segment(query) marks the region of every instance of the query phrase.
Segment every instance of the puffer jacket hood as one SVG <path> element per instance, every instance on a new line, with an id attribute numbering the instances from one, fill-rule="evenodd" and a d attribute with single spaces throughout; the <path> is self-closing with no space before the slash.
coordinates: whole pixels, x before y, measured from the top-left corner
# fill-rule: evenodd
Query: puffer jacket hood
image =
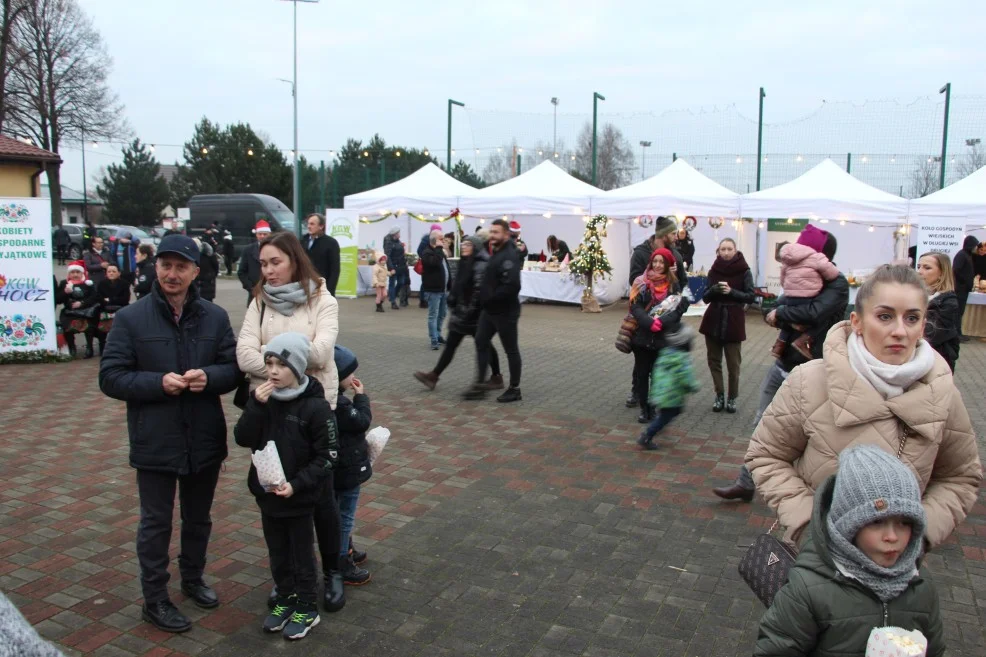
<path id="1" fill-rule="evenodd" d="M 838 469 L 838 454 L 857 444 L 873 444 L 895 455 L 905 441 L 900 458 L 916 475 L 922 490 L 922 500 L 928 517 L 927 538 L 932 547 L 944 541 L 973 508 L 982 476 L 977 444 L 969 417 L 946 362 L 936 353 L 933 369 L 897 398 L 885 399 L 849 364 L 847 340 L 851 330 L 849 322 L 841 322 L 830 329 L 823 348 L 824 357 L 794 369 L 775 397 L 754 433 L 745 460 L 763 497 L 776 512 L 789 540 L 797 541 L 811 516 L 814 491 Z"/>
<path id="2" fill-rule="evenodd" d="M 979 239 L 972 235 L 968 235 L 964 240 L 963 245 L 963 250 L 971 254 L 975 250 L 979 243 Z"/>

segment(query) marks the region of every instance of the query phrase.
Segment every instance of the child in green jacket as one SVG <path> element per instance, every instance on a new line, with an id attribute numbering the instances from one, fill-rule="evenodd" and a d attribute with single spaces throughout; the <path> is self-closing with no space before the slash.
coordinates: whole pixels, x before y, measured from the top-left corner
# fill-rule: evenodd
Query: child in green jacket
<path id="1" fill-rule="evenodd" d="M 847 449 L 839 455 L 839 470 L 816 491 L 809 537 L 787 579 L 761 621 L 755 657 L 779 656 L 790 657 L 864 654 L 872 629 L 890 626 L 919 631 L 928 639 L 927 657 L 940 657 L 946 651 L 937 593 L 931 581 L 921 577 L 918 568 L 926 522 L 919 485 L 913 473 L 893 455 L 874 445 L 861 445 Z"/>
<path id="2" fill-rule="evenodd" d="M 657 411 L 648 425 L 636 441 L 643 449 L 650 450 L 659 449 L 653 440 L 658 433 L 683 411 L 687 395 L 697 392 L 700 388 L 695 377 L 690 354 L 692 342 L 696 334 L 689 326 L 682 324 L 673 332 L 668 332 L 664 339 L 664 343 L 652 371 L 648 401 Z"/>

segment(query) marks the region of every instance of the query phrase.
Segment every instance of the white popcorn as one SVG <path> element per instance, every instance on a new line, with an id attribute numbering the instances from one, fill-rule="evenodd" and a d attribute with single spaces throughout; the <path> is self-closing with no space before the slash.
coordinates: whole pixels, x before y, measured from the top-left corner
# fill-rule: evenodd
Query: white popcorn
<path id="1" fill-rule="evenodd" d="M 925 657 L 927 649 L 927 640 L 919 630 L 909 631 L 896 627 L 883 627 L 873 629 L 870 634 L 865 653 L 865 657 Z"/>
<path id="2" fill-rule="evenodd" d="M 252 461 L 256 469 L 259 483 L 266 491 L 271 492 L 287 482 L 276 446 L 275 441 L 268 441 L 264 449 L 253 452 Z"/>

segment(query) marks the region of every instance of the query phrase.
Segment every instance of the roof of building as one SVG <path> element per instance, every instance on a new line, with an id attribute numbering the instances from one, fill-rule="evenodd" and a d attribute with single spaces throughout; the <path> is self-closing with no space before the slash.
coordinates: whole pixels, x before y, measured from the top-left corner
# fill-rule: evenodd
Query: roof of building
<path id="1" fill-rule="evenodd" d="M 76 190 L 65 185 L 61 185 L 62 199 L 62 204 L 83 204 L 84 196 L 83 192 Z M 44 198 L 50 198 L 50 190 L 48 184 L 41 184 L 41 196 Z M 91 195 L 88 198 L 88 205 L 103 205 L 103 201 L 98 198 Z"/>
<path id="2" fill-rule="evenodd" d="M 172 180 L 178 172 L 178 166 L 174 165 L 160 164 L 160 177 L 170 184 Z"/>
<path id="3" fill-rule="evenodd" d="M 0 160 L 8 160 L 42 162 L 62 162 L 58 154 L 42 149 L 30 143 L 26 143 L 20 140 L 6 136 L 0 135 Z"/>

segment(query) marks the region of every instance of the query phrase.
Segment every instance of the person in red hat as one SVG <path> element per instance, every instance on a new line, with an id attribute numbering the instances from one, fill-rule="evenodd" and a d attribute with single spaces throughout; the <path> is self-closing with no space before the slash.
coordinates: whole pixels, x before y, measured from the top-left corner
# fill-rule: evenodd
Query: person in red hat
<path id="1" fill-rule="evenodd" d="M 515 220 L 509 221 L 509 230 L 511 239 L 512 239 L 517 250 L 521 269 L 523 269 L 524 263 L 528 257 L 528 248 L 526 244 L 520 237 L 522 228 L 521 224 Z"/>
<path id="2" fill-rule="evenodd" d="M 249 307 L 256 286 L 262 275 L 259 257 L 260 245 L 272 232 L 270 224 L 265 220 L 261 219 L 256 223 L 254 231 L 257 240 L 248 246 L 241 255 L 237 272 L 241 285 L 248 295 L 247 303 Z"/>
<path id="3" fill-rule="evenodd" d="M 77 333 L 83 333 L 86 338 L 85 358 L 92 358 L 94 354 L 93 347 L 94 332 L 99 300 L 96 287 L 88 275 L 82 260 L 76 260 L 68 264 L 66 279 L 59 283 L 55 297 L 56 304 L 63 304 L 63 309 L 58 320 L 69 351 L 73 358 L 76 353 L 74 337 Z"/>

